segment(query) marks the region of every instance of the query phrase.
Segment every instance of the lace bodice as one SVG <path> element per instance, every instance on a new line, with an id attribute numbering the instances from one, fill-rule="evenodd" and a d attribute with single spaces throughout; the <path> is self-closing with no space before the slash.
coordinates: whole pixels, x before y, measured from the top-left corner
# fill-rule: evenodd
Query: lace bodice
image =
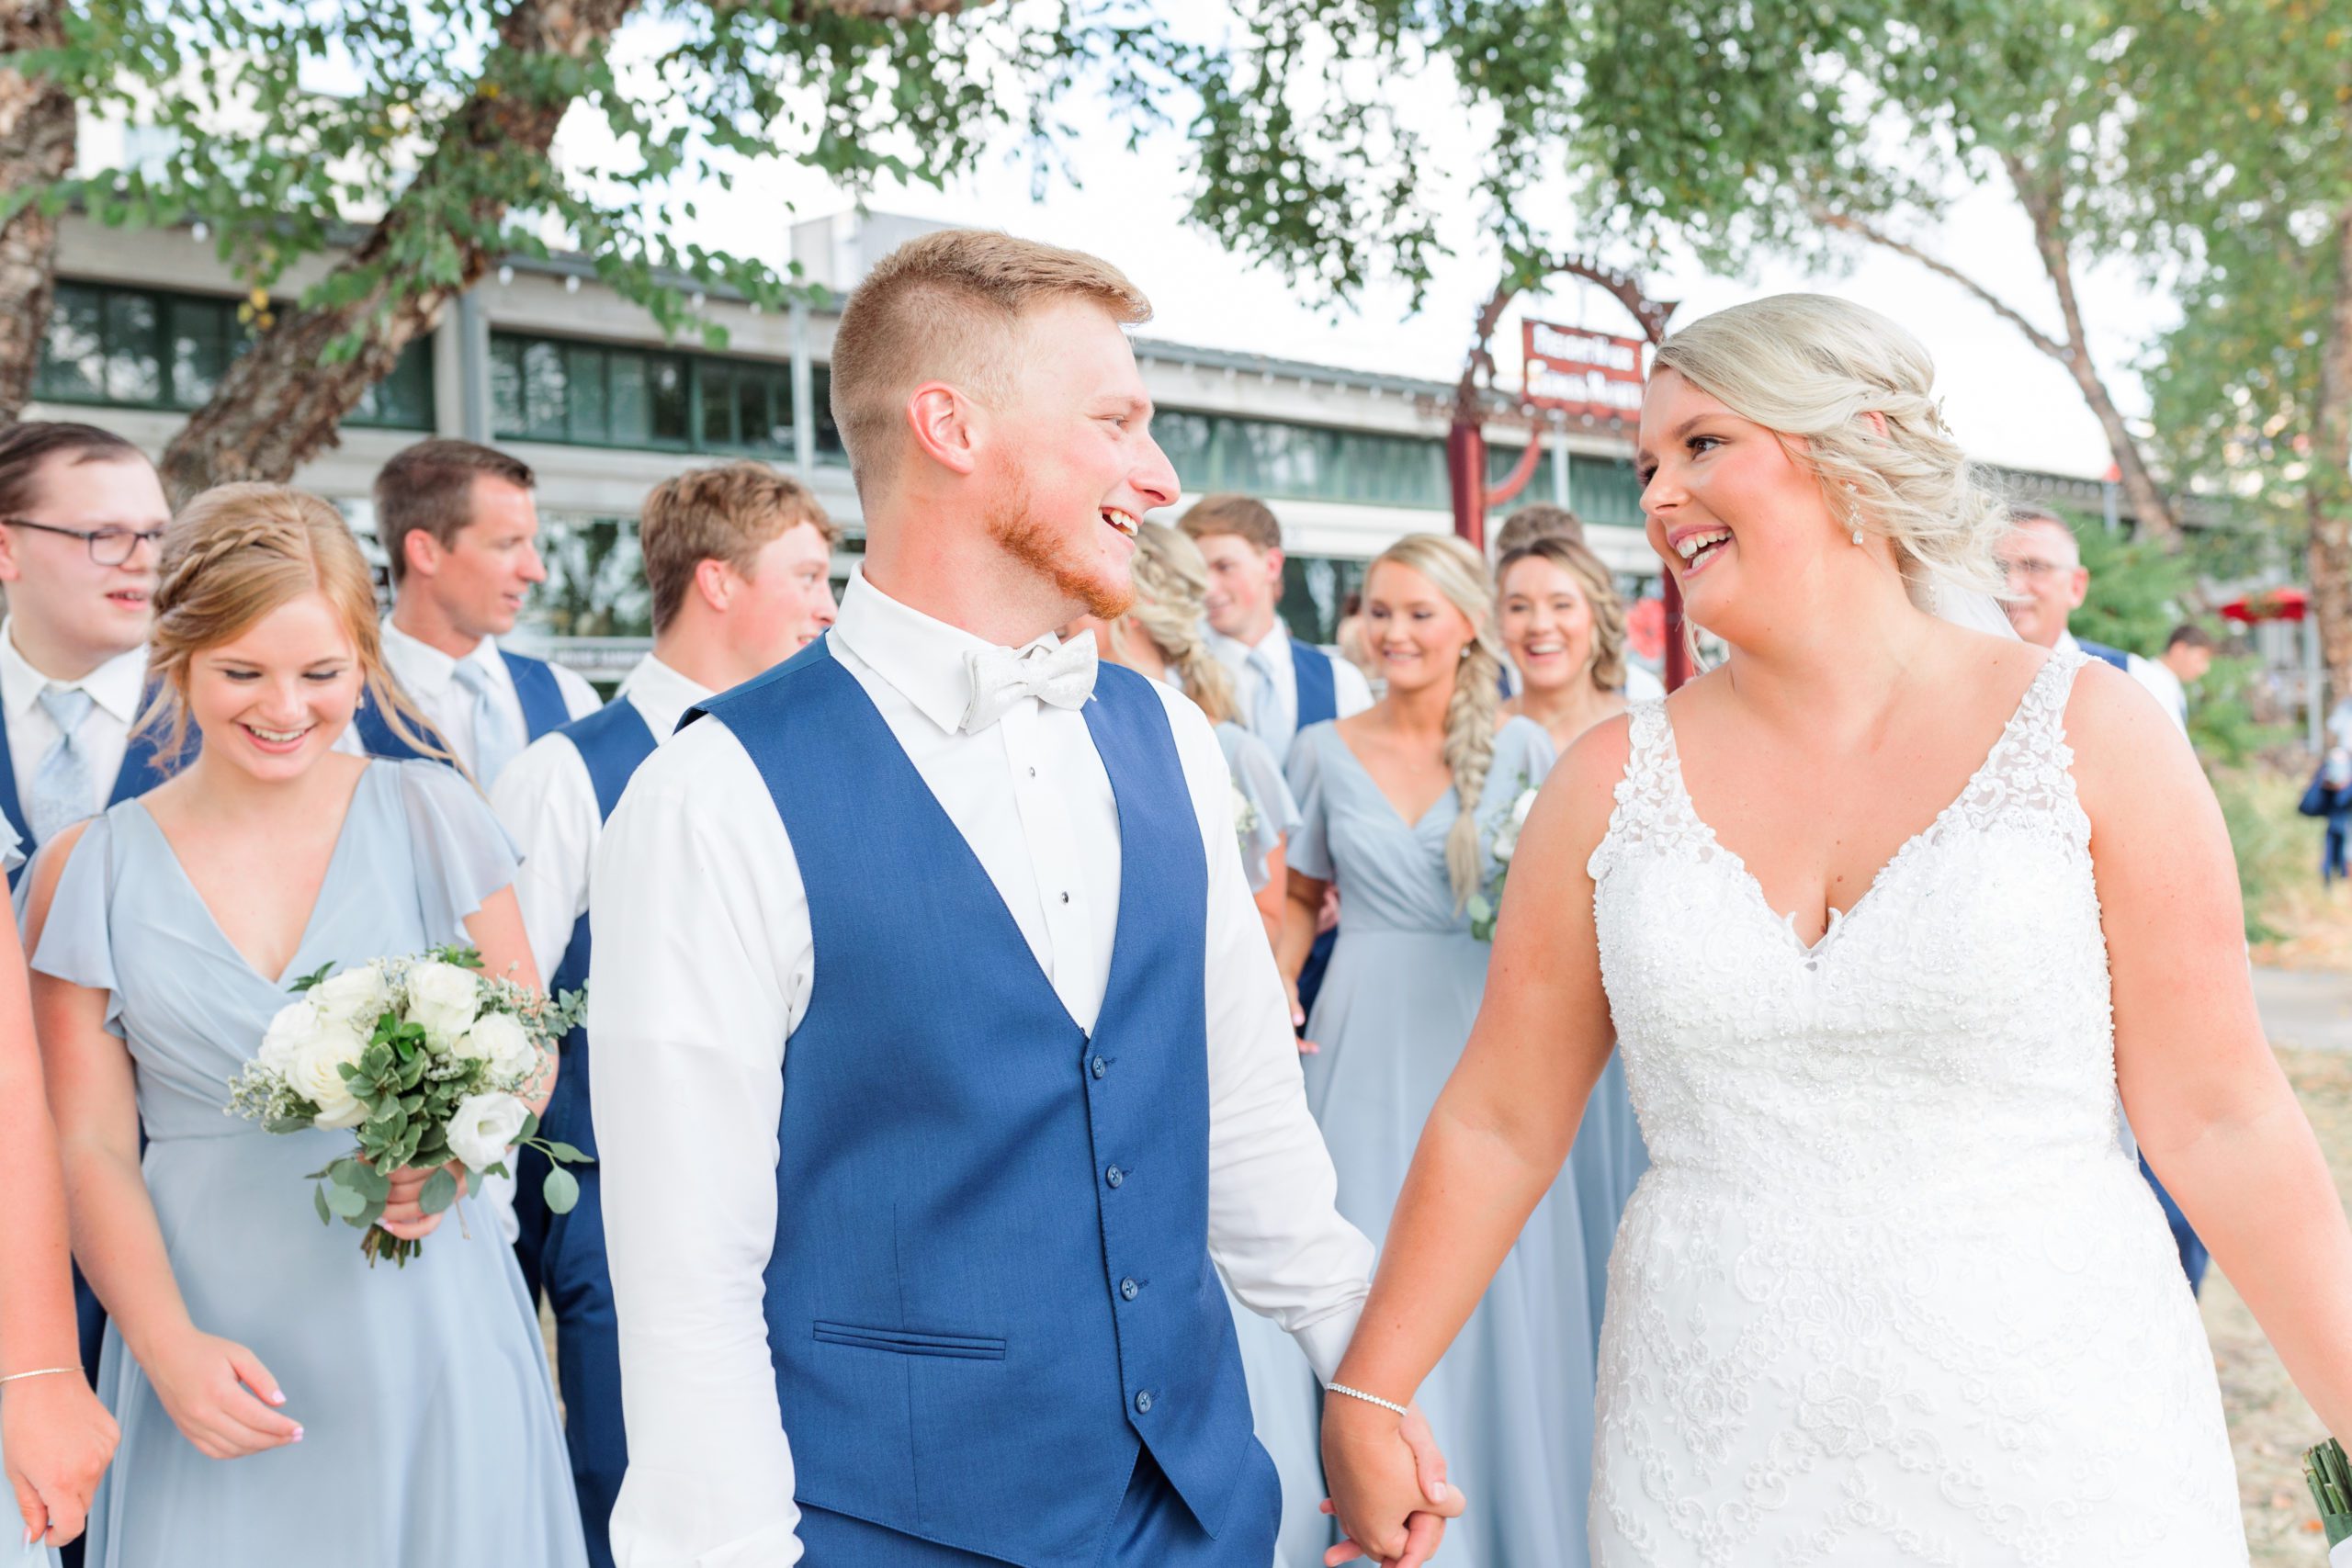
<path id="1" fill-rule="evenodd" d="M 2063 717 L 2081 657 L 2058 653 L 2035 676 L 2013 717 L 1958 798 L 1905 844 L 1810 948 L 1691 807 L 1663 702 L 1634 707 L 1629 762 L 1607 833 L 1590 861 L 1603 980 L 1652 1167 L 1629 1207 L 1613 1262 L 1603 1340 L 1593 1529 L 1599 1563 L 2243 1563 L 2211 1361 L 2157 1206 L 2120 1144 L 2106 940 Z M 2157 1529 L 2189 1554 L 2147 1556 Z"/>

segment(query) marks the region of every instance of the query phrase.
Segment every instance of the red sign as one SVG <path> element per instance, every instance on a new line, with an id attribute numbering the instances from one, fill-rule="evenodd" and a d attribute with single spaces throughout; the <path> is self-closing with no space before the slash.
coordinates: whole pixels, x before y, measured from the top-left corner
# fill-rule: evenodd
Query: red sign
<path id="1" fill-rule="evenodd" d="M 1618 418 L 1637 415 L 1643 392 L 1644 340 L 1601 333 L 1530 319 L 1523 322 L 1525 400 L 1537 406 L 1571 414 Z"/>

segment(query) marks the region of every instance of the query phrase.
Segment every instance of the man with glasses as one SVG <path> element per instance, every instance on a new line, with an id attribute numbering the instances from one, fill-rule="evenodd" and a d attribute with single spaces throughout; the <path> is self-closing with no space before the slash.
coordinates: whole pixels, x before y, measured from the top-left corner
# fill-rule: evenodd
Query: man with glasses
<path id="1" fill-rule="evenodd" d="M 2090 577 L 2071 528 L 2052 512 L 2022 503 L 2010 511 L 2011 529 L 1999 547 L 2010 597 L 2005 607 L 2018 636 L 2027 642 L 2055 649 L 2077 649 L 2128 672 L 2132 657 L 2121 650 L 2076 638 L 2068 628 L 2069 615 L 2086 601 Z"/>
<path id="2" fill-rule="evenodd" d="M 27 853 L 70 825 L 162 781 L 153 746 L 130 741 L 145 689 L 147 648 L 160 544 L 170 511 L 154 468 L 138 447 L 112 433 L 82 423 L 28 421 L 0 434 L 0 582 L 6 585 L 7 617 L 0 626 L 0 713 L 9 767 L 0 770 L 0 811 L 21 837 Z"/>

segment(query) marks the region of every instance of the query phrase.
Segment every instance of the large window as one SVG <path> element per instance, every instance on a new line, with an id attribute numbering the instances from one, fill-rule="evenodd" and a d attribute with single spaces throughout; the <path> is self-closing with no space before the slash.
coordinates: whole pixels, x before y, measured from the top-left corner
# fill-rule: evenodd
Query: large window
<path id="1" fill-rule="evenodd" d="M 254 336 L 234 299 L 62 281 L 56 287 L 33 393 L 38 400 L 63 403 L 192 412 L 209 400 L 232 362 L 249 348 Z M 371 387 L 344 424 L 423 430 L 433 428 L 431 340 L 421 337 L 408 344 L 390 375 Z"/>
<path id="2" fill-rule="evenodd" d="M 1234 491 L 1271 499 L 1317 500 L 1447 511 L 1452 507 L 1442 438 L 1370 433 L 1181 410 L 1163 410 L 1154 418 L 1153 432 L 1190 494 Z M 1638 492 L 1630 461 L 1575 453 L 1570 461 L 1571 506 L 1588 524 L 1640 525 Z M 1554 498 L 1556 453 L 1545 449 L 1512 505 Z M 1488 480 L 1495 484 L 1510 475 L 1524 449 L 1498 444 L 1487 448 Z"/>
<path id="3" fill-rule="evenodd" d="M 623 448 L 746 454 L 776 459 L 791 457 L 796 449 L 789 365 L 501 333 L 491 334 L 491 361 L 494 434 L 496 437 Z M 828 412 L 829 381 L 824 368 L 815 370 L 816 450 L 820 460 L 842 461 L 842 446 Z"/>

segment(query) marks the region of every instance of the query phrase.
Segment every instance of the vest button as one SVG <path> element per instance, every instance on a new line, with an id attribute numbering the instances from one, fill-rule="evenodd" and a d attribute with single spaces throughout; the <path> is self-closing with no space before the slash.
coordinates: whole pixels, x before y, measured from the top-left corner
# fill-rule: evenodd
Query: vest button
<path id="1" fill-rule="evenodd" d="M 1108 1185 L 1115 1190 L 1122 1185 L 1126 1176 L 1120 1167 L 1114 1165 L 1106 1170 L 1105 1179 Z"/>
<path id="2" fill-rule="evenodd" d="M 1151 1391 L 1144 1390 L 1137 1393 L 1135 1398 L 1135 1406 L 1138 1414 L 1148 1414 L 1153 1407 L 1154 1400 Z"/>
<path id="3" fill-rule="evenodd" d="M 1104 1077 L 1107 1072 L 1107 1061 L 1102 1056 L 1098 1055 L 1092 1057 L 1089 1065 L 1091 1075 L 1097 1079 Z"/>
<path id="4" fill-rule="evenodd" d="M 1140 1288 L 1136 1280 L 1131 1277 L 1121 1279 L 1119 1286 L 1120 1294 L 1125 1300 L 1133 1301 L 1138 1296 Z"/>

